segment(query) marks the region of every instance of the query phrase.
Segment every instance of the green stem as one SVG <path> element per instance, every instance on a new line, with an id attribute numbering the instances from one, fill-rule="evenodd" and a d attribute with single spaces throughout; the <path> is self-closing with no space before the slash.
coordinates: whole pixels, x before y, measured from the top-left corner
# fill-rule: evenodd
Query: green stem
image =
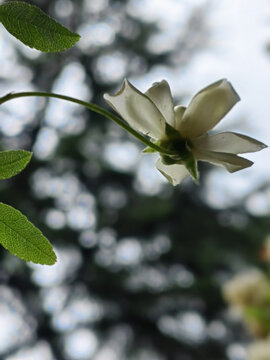
<path id="1" fill-rule="evenodd" d="M 115 122 L 147 146 L 151 147 L 151 148 L 160 153 L 169 155 L 173 154 L 173 152 L 163 148 L 153 143 L 133 129 L 126 123 L 120 119 L 120 118 L 99 106 L 95 104 L 86 102 L 75 98 L 59 94 L 50 93 L 46 92 L 20 92 L 16 93 L 10 93 L 0 98 L 0 105 L 8 101 L 16 98 L 27 97 L 43 97 L 56 98 L 64 100 L 78 104 L 85 107 L 90 110 L 102 115 L 111 120 Z"/>

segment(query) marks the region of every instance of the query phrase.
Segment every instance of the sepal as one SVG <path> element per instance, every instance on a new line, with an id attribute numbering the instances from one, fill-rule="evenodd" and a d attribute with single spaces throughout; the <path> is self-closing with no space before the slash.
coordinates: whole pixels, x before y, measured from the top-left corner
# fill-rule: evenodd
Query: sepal
<path id="1" fill-rule="evenodd" d="M 190 154 L 191 155 L 184 160 L 183 161 L 184 164 L 189 173 L 197 185 L 198 183 L 199 185 L 199 174 L 197 164 L 197 160 Z"/>
<path id="2" fill-rule="evenodd" d="M 141 151 L 144 153 L 154 153 L 158 151 L 149 146 L 148 146 L 146 147 Z"/>

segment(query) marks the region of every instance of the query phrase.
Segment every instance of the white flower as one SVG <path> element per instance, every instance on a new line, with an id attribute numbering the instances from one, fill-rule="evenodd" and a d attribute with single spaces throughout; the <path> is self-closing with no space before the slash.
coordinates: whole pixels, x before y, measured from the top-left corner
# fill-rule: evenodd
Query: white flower
<path id="1" fill-rule="evenodd" d="M 247 359 L 250 360 L 270 360 L 270 339 L 266 339 L 268 340 L 263 340 L 257 341 L 252 344 L 248 347 Z"/>
<path id="2" fill-rule="evenodd" d="M 213 135 L 208 135 L 208 131 L 212 129 L 240 99 L 230 83 L 224 78 L 203 89 L 194 96 L 187 107 L 181 106 L 174 107 L 170 88 L 166 80 L 155 83 L 146 93 L 142 93 L 126 80 L 117 94 L 113 95 L 105 94 L 104 98 L 122 117 L 132 128 L 150 137 L 153 142 L 171 154 L 160 153 L 161 157 L 156 164 L 158 170 L 174 185 L 178 185 L 189 173 L 194 179 L 198 179 L 197 160 L 206 161 L 216 165 L 223 165 L 230 173 L 252 166 L 252 162 L 235 154 L 259 151 L 267 146 L 262 143 L 244 135 L 232 132 L 225 132 Z"/>
<path id="3" fill-rule="evenodd" d="M 250 269 L 246 271 L 237 275 L 229 281 L 224 284 L 222 289 L 224 297 L 227 301 L 233 305 L 241 307 L 256 305 L 262 304 L 269 289 L 269 285 L 267 279 L 264 274 L 260 271 L 256 269 Z"/>

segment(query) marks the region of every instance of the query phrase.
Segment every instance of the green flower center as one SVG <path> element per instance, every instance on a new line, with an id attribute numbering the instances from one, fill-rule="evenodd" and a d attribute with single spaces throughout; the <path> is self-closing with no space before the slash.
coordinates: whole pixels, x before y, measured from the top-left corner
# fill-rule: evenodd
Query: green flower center
<path id="1" fill-rule="evenodd" d="M 164 164 L 165 164 L 169 165 L 177 163 L 183 163 L 189 159 L 192 155 L 191 148 L 192 150 L 192 144 L 189 140 L 185 139 L 184 139 L 179 136 L 178 138 L 173 138 L 166 140 L 162 141 L 160 145 L 164 148 L 174 153 L 171 155 L 161 155 Z"/>

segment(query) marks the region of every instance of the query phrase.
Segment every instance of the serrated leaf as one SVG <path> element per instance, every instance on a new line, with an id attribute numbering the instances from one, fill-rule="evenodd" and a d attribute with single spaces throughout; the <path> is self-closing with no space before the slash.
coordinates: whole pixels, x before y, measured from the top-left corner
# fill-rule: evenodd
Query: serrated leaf
<path id="1" fill-rule="evenodd" d="M 24 260 L 44 265 L 53 265 L 56 261 L 56 256 L 51 245 L 41 232 L 41 231 L 34 226 L 22 213 L 10 206 L 2 203 L 0 203 L 0 243 L 11 253 Z"/>
<path id="2" fill-rule="evenodd" d="M 11 177 L 17 174 L 23 170 L 27 165 L 31 159 L 32 155 L 32 153 L 24 150 L 11 150 L 9 151 L 4 151 L 0 152 L 0 179 L 6 179 Z"/>
<path id="3" fill-rule="evenodd" d="M 0 5 L 0 20 L 6 29 L 19 40 L 29 47 L 45 52 L 56 52 L 65 50 L 72 47 L 81 37 L 77 34 L 72 32 L 54 20 L 37 7 L 21 1 L 10 1 Z"/>

